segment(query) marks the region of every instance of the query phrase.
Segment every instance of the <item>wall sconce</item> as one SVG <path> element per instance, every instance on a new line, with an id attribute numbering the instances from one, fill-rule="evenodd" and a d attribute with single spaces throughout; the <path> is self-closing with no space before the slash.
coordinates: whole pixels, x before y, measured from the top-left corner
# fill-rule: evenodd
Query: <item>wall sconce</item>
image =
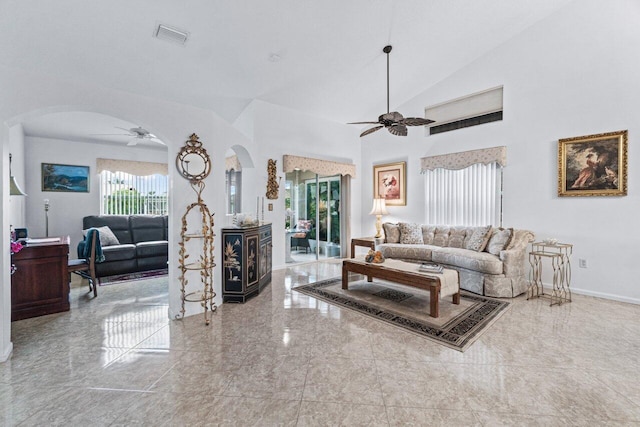
<path id="1" fill-rule="evenodd" d="M 276 160 L 270 159 L 268 161 L 267 173 L 268 171 L 268 178 L 266 195 L 267 199 L 273 200 L 278 199 L 279 185 L 279 181 L 276 180 L 277 174 Z"/>
<path id="2" fill-rule="evenodd" d="M 11 170 L 12 154 L 9 154 L 10 166 L 10 195 L 13 196 L 26 196 L 27 194 L 23 192 L 16 181 L 15 177 L 12 175 Z"/>

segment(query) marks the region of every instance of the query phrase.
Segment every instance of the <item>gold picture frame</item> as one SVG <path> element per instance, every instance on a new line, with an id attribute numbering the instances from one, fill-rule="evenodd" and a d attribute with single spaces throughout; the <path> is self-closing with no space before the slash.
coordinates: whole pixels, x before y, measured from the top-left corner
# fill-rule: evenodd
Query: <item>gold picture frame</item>
<path id="1" fill-rule="evenodd" d="M 374 185 L 373 198 L 384 198 L 386 206 L 406 206 L 406 162 L 397 162 L 395 163 L 376 165 L 373 166 L 373 179 Z"/>
<path id="2" fill-rule="evenodd" d="M 583 196 L 627 196 L 628 130 L 620 131 L 569 138 L 559 139 L 558 150 L 558 196 L 564 197 Z"/>

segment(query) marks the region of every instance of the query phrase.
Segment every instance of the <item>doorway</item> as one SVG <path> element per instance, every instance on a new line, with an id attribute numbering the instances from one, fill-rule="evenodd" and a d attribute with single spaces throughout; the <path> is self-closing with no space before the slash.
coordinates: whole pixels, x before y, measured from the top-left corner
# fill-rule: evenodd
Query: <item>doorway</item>
<path id="1" fill-rule="evenodd" d="M 285 174 L 285 205 L 286 213 L 285 224 L 287 241 L 285 247 L 287 252 L 285 258 L 287 263 L 296 263 L 314 261 L 331 258 L 340 258 L 342 254 L 343 230 L 344 217 L 342 211 L 343 200 L 342 181 L 342 175 L 324 176 L 308 171 L 296 170 Z"/>

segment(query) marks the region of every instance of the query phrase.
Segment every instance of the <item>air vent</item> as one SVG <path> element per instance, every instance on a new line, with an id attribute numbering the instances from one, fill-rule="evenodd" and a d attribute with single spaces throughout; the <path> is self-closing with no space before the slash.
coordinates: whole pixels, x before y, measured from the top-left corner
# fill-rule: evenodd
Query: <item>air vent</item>
<path id="1" fill-rule="evenodd" d="M 436 121 L 429 126 L 429 134 L 435 134 L 496 121 L 503 120 L 503 86 L 490 89 L 425 108 L 425 117 Z"/>
<path id="2" fill-rule="evenodd" d="M 167 26 L 163 24 L 159 24 L 156 29 L 154 36 L 162 40 L 182 45 L 186 43 L 189 33 L 178 29 Z"/>

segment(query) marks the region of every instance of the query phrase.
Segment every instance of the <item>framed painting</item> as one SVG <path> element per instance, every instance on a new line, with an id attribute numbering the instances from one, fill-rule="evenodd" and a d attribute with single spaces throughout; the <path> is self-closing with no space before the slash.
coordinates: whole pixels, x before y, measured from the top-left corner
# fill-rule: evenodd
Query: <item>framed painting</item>
<path id="1" fill-rule="evenodd" d="M 41 163 L 42 177 L 42 191 L 55 192 L 89 192 L 89 166 L 67 165 L 59 164 Z"/>
<path id="2" fill-rule="evenodd" d="M 628 136 L 628 130 L 563 139 L 559 139 L 558 172 L 558 196 L 627 196 L 627 188 Z"/>
<path id="3" fill-rule="evenodd" d="M 384 198 L 387 206 L 406 206 L 406 162 L 398 162 L 389 164 L 373 165 L 374 198 Z"/>

